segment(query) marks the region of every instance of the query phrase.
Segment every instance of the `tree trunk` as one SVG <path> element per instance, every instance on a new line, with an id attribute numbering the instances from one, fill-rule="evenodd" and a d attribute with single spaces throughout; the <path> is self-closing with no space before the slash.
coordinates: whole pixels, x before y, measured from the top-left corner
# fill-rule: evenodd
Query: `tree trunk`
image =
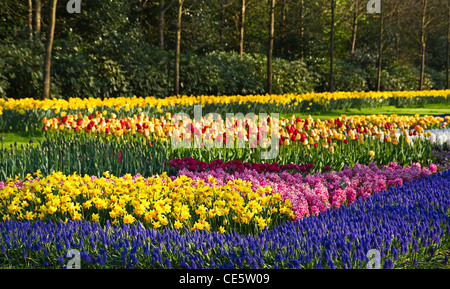
<path id="1" fill-rule="evenodd" d="M 33 19 L 33 7 L 32 0 L 28 0 L 28 20 L 29 36 L 31 41 L 33 38 L 33 23 L 32 25 Z"/>
<path id="2" fill-rule="evenodd" d="M 335 16 L 335 0 L 331 0 L 331 23 L 330 42 L 330 64 L 329 83 L 329 91 L 333 93 L 333 68 L 334 48 L 334 36 Z"/>
<path id="3" fill-rule="evenodd" d="M 448 17 L 447 20 L 447 34 L 446 61 L 446 89 L 450 89 L 449 71 L 450 69 L 450 2 L 447 2 Z"/>
<path id="4" fill-rule="evenodd" d="M 41 29 L 41 11 L 42 5 L 41 0 L 35 0 L 35 37 L 35 41 L 38 42 L 40 41 Z"/>
<path id="5" fill-rule="evenodd" d="M 240 23 L 239 42 L 239 53 L 241 57 L 244 53 L 244 30 L 245 20 L 246 4 L 246 0 L 242 0 L 241 3 Z"/>
<path id="6" fill-rule="evenodd" d="M 419 90 L 421 91 L 423 90 L 424 80 L 425 61 L 426 47 L 425 28 L 426 18 L 427 0 L 423 0 L 422 3 L 421 17 L 420 38 L 420 61 L 421 59 L 420 67 L 420 71 Z"/>
<path id="7" fill-rule="evenodd" d="M 49 27 L 45 52 L 44 68 L 43 79 L 43 85 L 42 98 L 45 99 L 50 97 L 50 82 L 51 62 L 51 58 L 55 27 L 56 17 L 56 10 L 57 0 L 53 0 L 53 3 L 50 18 Z"/>
<path id="8" fill-rule="evenodd" d="M 358 16 L 359 2 L 358 0 L 354 0 L 354 9 L 353 18 L 352 29 L 351 48 L 351 54 L 353 54 L 355 50 L 357 34 L 358 20 Z"/>
<path id="9" fill-rule="evenodd" d="M 224 35 L 224 28 L 225 18 L 224 5 L 223 0 L 221 0 L 220 3 L 219 15 L 220 19 L 219 26 L 219 40 L 218 38 L 219 46 L 219 50 L 222 51 L 224 50 L 224 45 L 223 41 Z"/>
<path id="10" fill-rule="evenodd" d="M 377 82 L 377 91 L 379 91 L 381 90 L 381 86 L 382 66 L 382 57 L 383 43 L 384 17 L 383 12 L 381 7 L 380 19 L 379 38 L 378 57 L 378 63 Z"/>
<path id="11" fill-rule="evenodd" d="M 269 0 L 270 10 L 269 31 L 269 45 L 267 55 L 267 94 L 272 94 L 272 84 L 273 77 L 272 56 L 273 52 L 274 30 L 274 18 L 275 4 L 276 0 Z"/>
<path id="12" fill-rule="evenodd" d="M 303 63 L 304 59 L 304 48 L 305 50 L 304 43 L 304 0 L 300 0 L 300 18 L 299 22 L 300 26 L 300 40 L 302 43 L 300 46 L 300 59 Z"/>
<path id="13" fill-rule="evenodd" d="M 398 58 L 400 54 L 400 39 L 401 35 L 398 31 L 396 34 L 396 43 L 395 47 L 396 54 L 396 58 Z M 400 31 L 401 31 L 401 12 L 397 5 L 396 4 L 396 9 L 395 13 L 396 13 L 397 26 L 397 30 Z"/>
<path id="14" fill-rule="evenodd" d="M 180 93 L 180 58 L 181 48 L 180 50 L 181 44 L 181 34 L 182 14 L 183 4 L 184 0 L 178 0 L 178 8 L 177 19 L 176 44 L 175 59 L 174 80 L 174 95 L 179 95 Z"/>
<path id="15" fill-rule="evenodd" d="M 164 35 L 165 15 L 165 10 L 164 6 L 165 4 L 165 0 L 160 0 L 159 4 L 159 8 L 158 27 L 158 45 L 161 50 L 165 49 L 164 48 Z"/>

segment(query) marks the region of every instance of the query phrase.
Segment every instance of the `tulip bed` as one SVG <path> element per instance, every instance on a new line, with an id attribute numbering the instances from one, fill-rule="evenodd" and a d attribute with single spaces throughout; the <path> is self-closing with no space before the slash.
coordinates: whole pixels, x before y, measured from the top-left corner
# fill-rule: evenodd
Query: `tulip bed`
<path id="1" fill-rule="evenodd" d="M 311 117 L 281 117 L 265 112 L 276 111 L 284 114 L 302 110 L 325 110 L 330 108 L 377 106 L 384 102 L 391 104 L 447 102 L 449 91 L 430 92 L 350 93 L 262 96 L 143 98 L 95 100 L 0 100 L 0 130 L 43 129 L 45 137 L 38 145 L 0 146 L 0 268 L 65 268 L 69 260 L 67 253 L 71 248 L 81 251 L 81 268 L 365 268 L 371 261 L 367 255 L 370 250 L 379 250 L 381 268 L 415 268 L 424 260 L 438 257 L 447 262 L 447 251 L 450 247 L 450 185 L 449 159 L 450 143 L 449 116 L 402 115 L 342 116 L 327 120 Z M 210 114 L 197 119 L 176 112 L 193 113 L 192 105 L 201 104 L 204 112 L 219 112 L 217 119 Z M 256 115 L 225 116 L 226 110 L 248 113 L 253 108 Z"/>
<path id="2" fill-rule="evenodd" d="M 163 98 L 147 97 L 123 97 L 102 99 L 98 98 L 82 98 L 37 100 L 33 99 L 0 99 L 0 131 L 19 131 L 40 129 L 39 123 L 44 117 L 52 118 L 80 112 L 86 115 L 95 111 L 101 111 L 109 114 L 116 113 L 119 118 L 143 112 L 148 115 L 158 117 L 167 113 L 177 113 L 181 111 L 192 114 L 194 110 L 194 105 L 201 105 L 204 113 L 214 112 L 222 114 L 233 112 L 241 112 L 245 114 L 249 112 L 258 113 L 274 112 L 291 114 L 301 112 L 320 112 L 339 109 L 373 107 L 413 105 L 418 104 L 443 103 L 447 104 L 450 100 L 450 90 L 434 90 L 430 91 L 403 91 L 381 92 L 334 92 L 275 95 L 257 95 L 211 96 L 207 95 L 195 96 L 175 96 Z"/>

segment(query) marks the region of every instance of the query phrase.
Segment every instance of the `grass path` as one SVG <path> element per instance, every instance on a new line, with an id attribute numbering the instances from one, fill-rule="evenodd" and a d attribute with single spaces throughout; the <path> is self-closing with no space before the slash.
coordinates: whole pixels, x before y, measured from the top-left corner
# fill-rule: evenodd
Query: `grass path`
<path id="1" fill-rule="evenodd" d="M 21 144 L 25 145 L 31 142 L 35 147 L 39 142 L 39 141 L 44 139 L 43 133 L 39 132 L 19 132 L 17 133 L 0 133 L 0 138 L 4 139 L 3 140 L 2 142 L 0 139 L 0 149 L 2 145 L 3 142 L 3 147 L 9 149 L 13 146 L 17 143 L 19 150 L 21 146 Z"/>
<path id="2" fill-rule="evenodd" d="M 313 112 L 315 113 L 310 113 L 304 112 L 295 114 L 296 117 L 305 118 L 311 115 L 314 119 L 319 118 L 323 120 L 327 119 L 336 118 L 344 114 L 348 116 L 353 115 L 378 115 L 382 114 L 387 115 L 391 115 L 395 114 L 400 115 L 406 115 L 410 116 L 418 114 L 421 115 L 433 115 L 450 114 L 450 103 L 442 103 L 440 104 L 414 105 L 405 107 L 385 106 L 387 107 L 373 108 L 348 109 L 329 111 L 321 113 Z M 281 116 L 286 118 L 291 117 L 291 114 L 281 114 Z"/>

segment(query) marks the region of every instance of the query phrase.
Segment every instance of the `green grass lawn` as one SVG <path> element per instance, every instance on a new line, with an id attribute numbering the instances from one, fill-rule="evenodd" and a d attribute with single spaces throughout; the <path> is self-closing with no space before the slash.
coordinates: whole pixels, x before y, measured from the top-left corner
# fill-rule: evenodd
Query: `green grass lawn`
<path id="1" fill-rule="evenodd" d="M 375 108 L 348 109 L 329 111 L 321 113 L 319 112 L 315 112 L 311 113 L 305 112 L 295 114 L 296 117 L 305 118 L 311 115 L 314 119 L 319 118 L 323 120 L 327 119 L 336 118 L 344 114 L 348 116 L 353 115 L 378 115 L 382 114 L 387 115 L 391 115 L 395 114 L 400 115 L 405 115 L 412 116 L 417 114 L 422 115 L 433 115 L 450 114 L 450 103 L 446 103 L 435 104 L 417 105 L 413 105 L 405 107 L 400 107 L 390 106 Z M 291 117 L 291 114 L 281 114 L 282 117 L 287 118 Z"/>
<path id="2" fill-rule="evenodd" d="M 44 139 L 43 133 L 41 132 L 21 132 L 17 133 L 0 133 L 0 138 L 4 138 L 2 143 L 0 139 L 0 147 L 3 144 L 3 147 L 9 149 L 17 143 L 18 148 L 20 151 L 22 143 L 24 145 L 25 145 L 29 143 L 35 146 L 39 143 L 39 141 Z"/>

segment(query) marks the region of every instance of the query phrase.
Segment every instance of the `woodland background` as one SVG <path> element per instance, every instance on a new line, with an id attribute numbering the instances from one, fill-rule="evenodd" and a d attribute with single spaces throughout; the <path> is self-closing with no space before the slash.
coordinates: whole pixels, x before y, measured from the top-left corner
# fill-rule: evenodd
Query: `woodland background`
<path id="1" fill-rule="evenodd" d="M 67 0 L 2 0 L 0 6 L 0 98 L 47 98 L 141 96 L 163 97 L 173 95 L 231 95 L 300 93 L 314 91 L 376 91 L 442 89 L 449 88 L 449 75 L 450 0 L 382 0 L 382 13 L 369 14 L 366 8 L 368 0 L 224 0 L 177 0 L 81 1 L 81 13 L 67 13 Z"/>

